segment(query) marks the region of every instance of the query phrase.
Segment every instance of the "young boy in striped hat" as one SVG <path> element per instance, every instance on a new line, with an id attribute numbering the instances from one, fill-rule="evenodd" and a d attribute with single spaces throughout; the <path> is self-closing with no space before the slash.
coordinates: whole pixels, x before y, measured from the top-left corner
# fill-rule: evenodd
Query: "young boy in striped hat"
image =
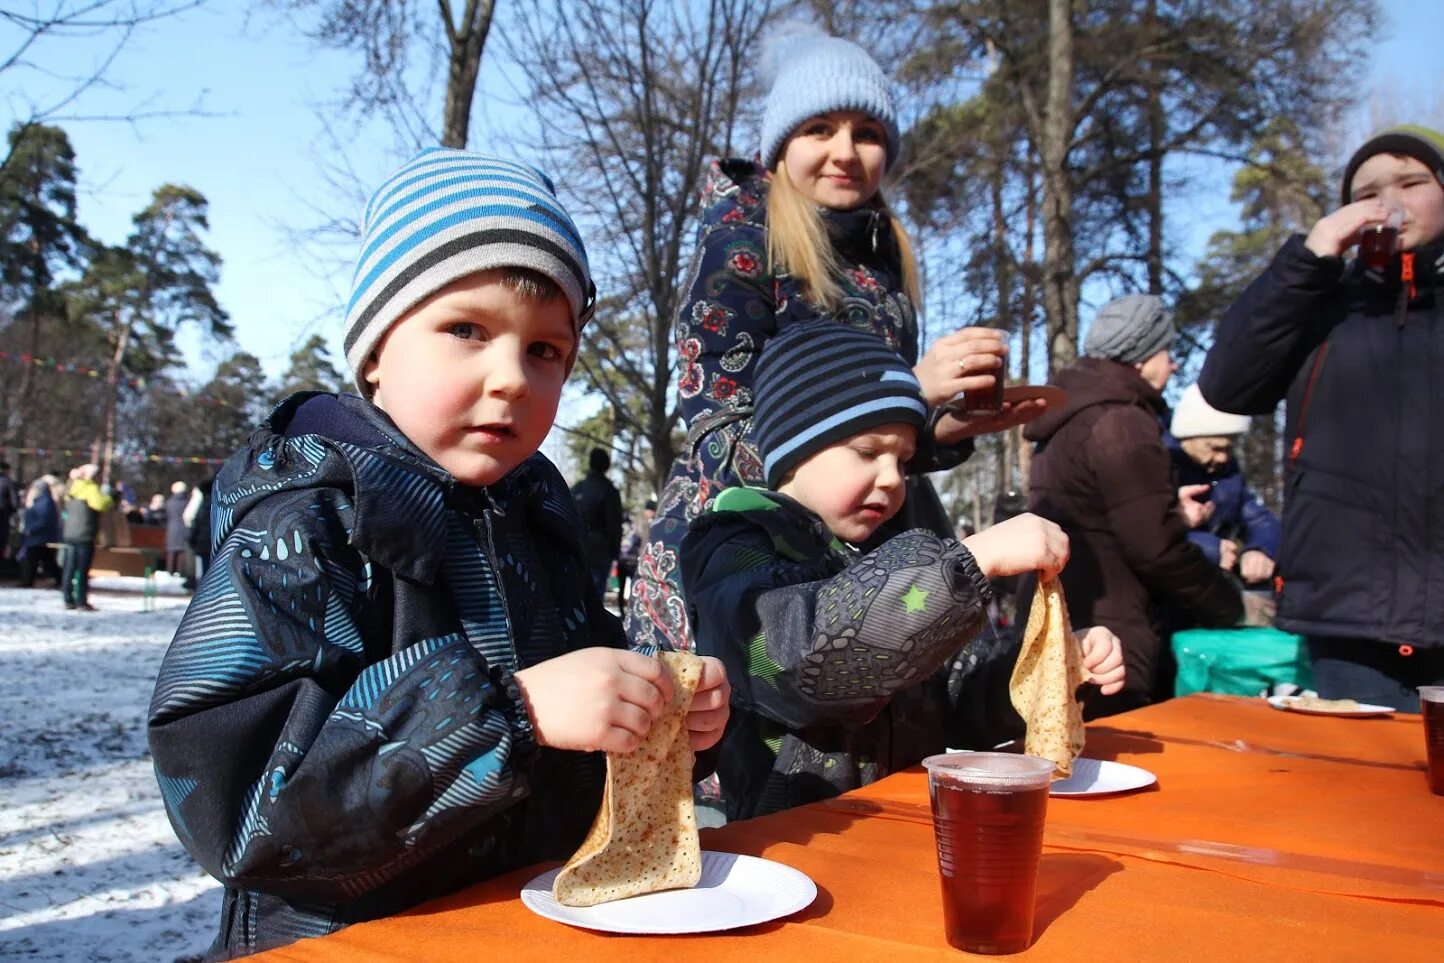
<path id="1" fill-rule="evenodd" d="M 794 324 L 767 343 L 756 368 L 754 430 L 768 489 L 726 488 L 692 525 L 680 548 L 682 578 L 699 653 L 720 657 L 733 684 L 733 715 L 717 764 L 728 819 L 748 818 L 816 801 L 874 781 L 948 747 L 988 747 L 1021 731 L 1006 691 L 1017 650 L 997 640 L 976 645 L 991 594 L 987 579 L 1039 569 L 1051 576 L 1068 561 L 1068 540 L 1059 527 L 1032 514 L 1022 514 L 959 542 L 919 529 L 897 535 L 866 551 L 859 548 L 903 506 L 906 471 L 928 411 L 917 378 L 899 355 L 875 334 L 829 319 Z M 1106 692 L 1120 689 L 1124 670 L 1118 639 L 1104 628 L 1081 633 L 1085 667 Z"/>
<path id="2" fill-rule="evenodd" d="M 346 322 L 345 353 L 361 396 L 302 393 L 284 401 L 218 475 L 214 491 L 215 554 L 163 663 L 149 713 L 149 738 L 160 786 L 177 835 L 202 866 L 225 884 L 221 931 L 211 956 L 239 956 L 389 914 L 513 868 L 572 854 L 600 805 L 607 751 L 633 750 L 671 696 L 668 678 L 649 654 L 627 650 L 619 621 L 603 608 L 588 571 L 573 502 L 559 472 L 537 450 L 550 428 L 594 300 L 585 249 L 546 177 L 527 165 L 483 154 L 437 149 L 423 152 L 382 185 L 369 204 Z M 708 659 L 689 720 L 694 749 L 713 746 L 727 718 L 728 686 L 719 661 Z"/>

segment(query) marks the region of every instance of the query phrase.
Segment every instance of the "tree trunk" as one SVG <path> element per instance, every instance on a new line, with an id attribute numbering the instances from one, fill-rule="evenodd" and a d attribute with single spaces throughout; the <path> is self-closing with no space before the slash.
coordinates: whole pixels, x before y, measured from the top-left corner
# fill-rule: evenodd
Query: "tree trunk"
<path id="1" fill-rule="evenodd" d="M 113 459 L 117 417 L 120 369 L 130 336 L 130 325 L 124 322 L 117 311 L 116 317 L 117 331 L 115 348 L 108 365 L 106 381 L 107 385 L 106 403 L 102 433 L 96 440 L 92 448 L 92 461 L 101 465 L 101 483 L 109 481 L 111 463 Z"/>
<path id="2" fill-rule="evenodd" d="M 1072 96 L 1074 56 L 1070 0 L 1049 0 L 1049 76 L 1040 142 L 1043 178 L 1044 250 L 1044 275 L 1043 294 L 1048 326 L 1048 369 L 1050 374 L 1076 360 L 1078 352 L 1078 284 L 1072 228 L 1072 192 L 1067 163 L 1074 122 Z"/>
<path id="3" fill-rule="evenodd" d="M 1032 329 L 1036 308 L 1037 287 L 1034 272 L 1030 269 L 1023 276 L 1022 308 L 1020 315 L 1020 350 L 1019 355 L 1020 377 L 1023 383 L 1028 383 L 1032 380 L 1031 367 Z M 1025 179 L 1028 187 L 1025 199 L 1025 236 L 1021 260 L 1030 266 L 1036 264 L 1035 249 L 1038 209 L 1034 187 L 1036 175 L 1030 160 Z M 1021 491 L 1027 492 L 1030 477 L 1032 448 L 1022 437 L 1022 427 L 1013 429 L 1019 435 L 1018 464 Z"/>
<path id="4" fill-rule="evenodd" d="M 1147 255 L 1149 294 L 1160 295 L 1164 292 L 1163 263 L 1163 169 L 1166 126 L 1163 110 L 1159 69 L 1153 58 L 1149 58 L 1145 65 L 1145 77 L 1149 131 L 1147 214 L 1149 231 Z M 1149 39 L 1157 36 L 1157 0 L 1149 0 L 1146 15 Z"/>
<path id="5" fill-rule="evenodd" d="M 467 0 L 459 30 L 452 19 L 449 0 L 438 0 L 449 46 L 449 61 L 442 131 L 442 146 L 454 148 L 466 148 L 469 136 L 469 120 L 483 53 L 494 10 L 495 0 Z"/>

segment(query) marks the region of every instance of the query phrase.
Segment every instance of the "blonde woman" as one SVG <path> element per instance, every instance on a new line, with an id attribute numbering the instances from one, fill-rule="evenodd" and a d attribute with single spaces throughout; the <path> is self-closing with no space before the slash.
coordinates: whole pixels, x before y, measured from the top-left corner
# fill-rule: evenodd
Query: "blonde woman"
<path id="1" fill-rule="evenodd" d="M 1006 347 L 999 331 L 969 327 L 940 338 L 918 359 L 918 267 L 907 234 L 887 205 L 880 184 L 899 147 L 897 112 L 890 85 L 873 58 L 854 43 L 815 33 L 792 33 L 771 51 L 778 70 L 765 107 L 759 161 L 725 161 L 715 165 L 703 198 L 704 212 L 688 293 L 675 321 L 680 363 L 678 388 L 688 429 L 687 447 L 674 466 L 641 554 L 626 616 L 631 640 L 691 649 L 693 638 L 681 592 L 677 550 L 689 524 L 727 486 L 763 484 L 763 470 L 752 436 L 753 369 L 764 344 L 786 326 L 825 317 L 878 334 L 914 369 L 931 409 L 964 391 L 990 388 L 1004 363 Z M 1042 404 L 1027 404 L 984 422 L 932 417 L 910 468 L 914 474 L 951 467 L 971 454 L 970 434 L 1004 427 L 1041 412 Z M 928 527 L 946 536 L 952 528 L 928 482 L 919 478 L 909 482 L 908 509 L 876 535 L 880 540 L 909 527 Z"/>

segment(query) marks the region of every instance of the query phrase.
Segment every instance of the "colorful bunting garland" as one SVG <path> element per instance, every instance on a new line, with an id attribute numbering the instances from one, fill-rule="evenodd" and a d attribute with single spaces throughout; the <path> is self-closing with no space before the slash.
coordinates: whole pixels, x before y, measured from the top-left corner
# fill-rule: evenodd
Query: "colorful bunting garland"
<path id="1" fill-rule="evenodd" d="M 117 453 L 112 456 L 112 462 L 125 463 L 189 464 L 210 465 L 222 465 L 227 459 L 206 457 L 197 455 L 160 455 L 152 453 L 134 454 L 125 454 Z M 78 456 L 89 458 L 91 454 L 91 449 L 25 447 L 3 449 L 11 455 L 57 456 L 72 457 Z"/>
<path id="2" fill-rule="evenodd" d="M 0 350 L 0 361 L 10 361 L 23 365 L 32 365 L 40 369 L 87 377 L 98 380 L 105 377 L 105 370 L 75 362 L 60 361 L 56 359 L 36 357 L 28 353 L 16 354 Z M 201 393 L 193 393 L 181 388 L 166 389 L 168 393 L 191 400 L 223 407 L 232 407 L 230 402 Z M 117 383 L 139 391 L 145 391 L 149 385 L 149 380 L 142 377 L 122 377 L 117 379 Z"/>

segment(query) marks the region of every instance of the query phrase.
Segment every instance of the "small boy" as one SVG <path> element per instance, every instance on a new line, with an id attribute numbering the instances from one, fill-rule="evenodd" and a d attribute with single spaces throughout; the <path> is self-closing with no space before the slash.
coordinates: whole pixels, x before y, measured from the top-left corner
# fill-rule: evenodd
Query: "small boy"
<path id="1" fill-rule="evenodd" d="M 1349 698 L 1418 713 L 1418 686 L 1444 684 L 1444 611 L 1437 586 L 1444 566 L 1440 521 L 1444 516 L 1444 406 L 1439 389 L 1444 357 L 1444 133 L 1420 126 L 1400 125 L 1378 132 L 1358 147 L 1345 167 L 1339 208 L 1317 220 L 1307 235 L 1294 235 L 1224 315 L 1198 382 L 1204 399 L 1225 413 L 1269 416 L 1287 398 L 1288 476 L 1276 575 L 1278 627 L 1307 637 L 1314 687 L 1325 698 Z M 1398 237 L 1370 235 L 1394 219 Z"/>
<path id="2" fill-rule="evenodd" d="M 370 202 L 347 316 L 346 355 L 362 397 L 304 393 L 285 400 L 217 476 L 213 493 L 214 556 L 162 666 L 149 714 L 149 736 L 160 786 L 177 835 L 202 866 L 225 884 L 221 929 L 212 957 L 242 955 L 389 914 L 521 865 L 571 855 L 598 809 L 605 770 L 601 751 L 632 751 L 671 695 L 659 661 L 624 647 L 624 634 L 591 585 L 572 499 L 558 471 L 537 450 L 551 425 L 594 298 L 580 235 L 542 174 L 527 166 L 489 155 L 433 148 L 420 154 L 383 185 Z M 714 745 L 726 720 L 728 690 L 720 662 L 708 660 L 689 721 L 694 749 Z"/>
<path id="3" fill-rule="evenodd" d="M 1056 525 L 1027 513 L 958 542 L 919 529 L 896 536 L 864 555 L 855 548 L 903 506 L 906 467 L 925 424 L 926 407 L 917 378 L 896 353 L 871 333 L 830 319 L 793 325 L 769 342 L 756 368 L 754 432 L 769 489 L 727 488 L 689 530 L 679 556 L 699 652 L 722 658 L 734 686 L 732 722 L 722 745 L 718 768 L 728 819 L 742 819 L 809 803 L 871 782 L 951 746 L 987 746 L 1022 730 L 1006 693 L 1016 649 L 995 645 L 990 653 L 971 645 L 984 623 L 991 594 L 987 579 L 1038 569 L 1054 575 L 1068 560 L 1068 539 Z M 1086 666 L 1107 692 L 1122 685 L 1122 659 L 1117 638 L 1097 628 L 1082 636 Z"/>

